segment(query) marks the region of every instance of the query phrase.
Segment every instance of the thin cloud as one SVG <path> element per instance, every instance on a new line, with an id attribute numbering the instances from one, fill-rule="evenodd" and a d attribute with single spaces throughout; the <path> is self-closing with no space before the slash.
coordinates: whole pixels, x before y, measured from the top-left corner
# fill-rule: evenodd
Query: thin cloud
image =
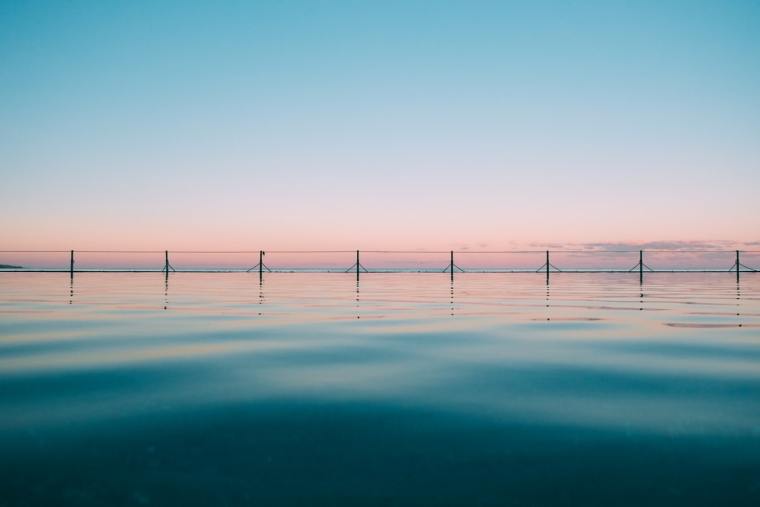
<path id="1" fill-rule="evenodd" d="M 724 250 L 736 246 L 735 242 L 719 240 L 706 241 L 659 240 L 661 241 L 637 242 L 594 242 L 574 244 L 573 248 L 585 249 L 593 251 L 607 251 L 639 249 L 646 250 L 671 250 L 675 251 L 696 250 Z"/>

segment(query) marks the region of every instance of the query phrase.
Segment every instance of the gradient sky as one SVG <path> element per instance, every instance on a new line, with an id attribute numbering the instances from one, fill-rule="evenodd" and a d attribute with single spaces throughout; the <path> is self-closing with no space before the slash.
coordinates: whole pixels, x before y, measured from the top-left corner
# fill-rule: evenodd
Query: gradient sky
<path id="1" fill-rule="evenodd" d="M 759 241 L 760 233 L 760 1 L 315 2 L 175 2 L 0 2 L 0 248 L 167 248 L 171 249 L 302 248 L 504 248 L 541 243 L 626 242 L 685 240 Z"/>

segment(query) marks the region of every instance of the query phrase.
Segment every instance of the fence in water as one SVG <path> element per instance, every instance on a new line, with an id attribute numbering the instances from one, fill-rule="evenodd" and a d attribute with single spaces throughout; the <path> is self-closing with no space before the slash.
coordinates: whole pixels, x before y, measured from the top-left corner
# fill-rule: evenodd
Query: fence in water
<path id="1" fill-rule="evenodd" d="M 65 250 L 53 251 L 31 250 L 0 250 L 0 271 L 49 272 L 149 272 L 247 272 L 260 275 L 270 272 L 319 272 L 352 273 L 358 277 L 365 273 L 448 273 L 453 277 L 455 273 L 516 273 L 539 272 L 548 277 L 552 273 L 636 273 L 641 277 L 648 272 L 734 272 L 738 278 L 740 273 L 758 272 L 760 268 L 760 250 L 696 250 L 680 249 L 616 250 L 586 249 L 555 249 L 551 250 L 459 250 L 439 251 L 405 250 L 370 250 L 212 251 L 162 250 L 148 251 L 108 250 Z"/>

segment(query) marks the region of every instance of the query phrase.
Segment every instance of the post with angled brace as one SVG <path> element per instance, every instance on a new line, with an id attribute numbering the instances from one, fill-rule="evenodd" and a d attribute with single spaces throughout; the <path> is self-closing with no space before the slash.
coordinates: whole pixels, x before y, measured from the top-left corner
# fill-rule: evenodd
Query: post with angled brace
<path id="1" fill-rule="evenodd" d="M 744 268 L 745 272 L 758 272 L 758 270 L 754 268 L 748 266 L 741 263 L 740 254 L 740 250 L 736 250 L 735 253 L 736 257 L 734 265 L 730 269 L 729 267 L 729 272 L 735 269 L 736 271 L 736 277 L 737 283 L 739 282 L 741 269 Z"/>
<path id="2" fill-rule="evenodd" d="M 176 271 L 174 267 L 170 264 L 169 259 L 168 250 L 165 250 L 165 263 L 164 268 L 161 270 L 166 273 L 166 277 L 168 278 L 169 272 L 172 271 Z"/>
<path id="3" fill-rule="evenodd" d="M 344 271 L 346 273 L 352 272 L 355 268 L 356 272 L 356 278 L 358 282 L 361 270 L 366 273 L 370 272 L 366 268 L 360 264 L 360 252 L 357 248 L 356 253 L 356 262 Z"/>
<path id="4" fill-rule="evenodd" d="M 628 272 L 633 272 L 638 269 L 639 273 L 640 284 L 644 283 L 643 282 L 643 273 L 645 270 L 649 272 L 655 271 L 643 262 L 643 249 L 639 249 L 639 262 L 628 270 Z"/>
<path id="5" fill-rule="evenodd" d="M 454 259 L 454 252 L 452 249 L 450 252 L 450 261 L 448 266 L 441 271 L 444 273 L 449 270 L 451 280 L 453 283 L 454 275 L 454 270 L 460 270 L 458 271 L 464 274 L 465 270 L 455 264 Z"/>
<path id="6" fill-rule="evenodd" d="M 73 277 L 74 273 L 74 250 L 71 250 L 70 253 L 70 276 Z"/>
<path id="7" fill-rule="evenodd" d="M 263 270 L 265 269 L 269 272 L 273 271 L 269 267 L 264 264 L 263 259 L 264 254 L 265 256 L 265 251 L 259 249 L 259 263 L 247 269 L 245 273 L 249 273 L 257 269 L 258 269 L 260 281 L 261 282 L 263 275 Z"/>
<path id="8" fill-rule="evenodd" d="M 545 263 L 546 269 L 546 281 L 547 285 L 549 283 L 550 271 L 550 257 L 549 250 L 546 250 L 546 265 Z"/>

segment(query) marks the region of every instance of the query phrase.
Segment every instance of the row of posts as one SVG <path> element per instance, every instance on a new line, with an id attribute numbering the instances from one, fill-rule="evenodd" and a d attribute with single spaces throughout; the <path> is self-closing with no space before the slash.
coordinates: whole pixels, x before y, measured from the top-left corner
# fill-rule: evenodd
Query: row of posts
<path id="1" fill-rule="evenodd" d="M 643 255 L 643 250 L 639 250 L 639 262 L 634 268 L 638 268 L 640 280 L 643 281 L 644 268 L 650 269 L 645 265 Z M 735 263 L 731 270 L 735 270 L 737 282 L 739 280 L 742 265 L 740 261 L 740 250 L 735 251 L 736 258 Z M 545 271 L 547 282 L 550 276 L 550 269 L 552 265 L 550 262 L 550 251 L 546 249 L 545 254 L 546 258 L 545 263 L 542 267 Z M 448 268 L 444 271 L 449 271 L 451 279 L 453 280 L 455 270 L 459 268 L 454 264 L 454 250 L 450 251 L 450 262 Z M 169 252 L 165 249 L 165 263 L 162 271 L 168 276 L 169 271 L 173 269 L 169 262 Z M 359 280 L 361 267 L 360 260 L 360 250 L 356 250 L 356 261 L 355 265 L 356 271 L 356 279 Z M 260 250 L 258 267 L 259 277 L 263 277 L 263 273 L 264 265 L 263 261 L 264 251 Z M 75 250 L 70 250 L 70 275 L 73 276 L 75 269 L 75 260 L 74 256 Z"/>

